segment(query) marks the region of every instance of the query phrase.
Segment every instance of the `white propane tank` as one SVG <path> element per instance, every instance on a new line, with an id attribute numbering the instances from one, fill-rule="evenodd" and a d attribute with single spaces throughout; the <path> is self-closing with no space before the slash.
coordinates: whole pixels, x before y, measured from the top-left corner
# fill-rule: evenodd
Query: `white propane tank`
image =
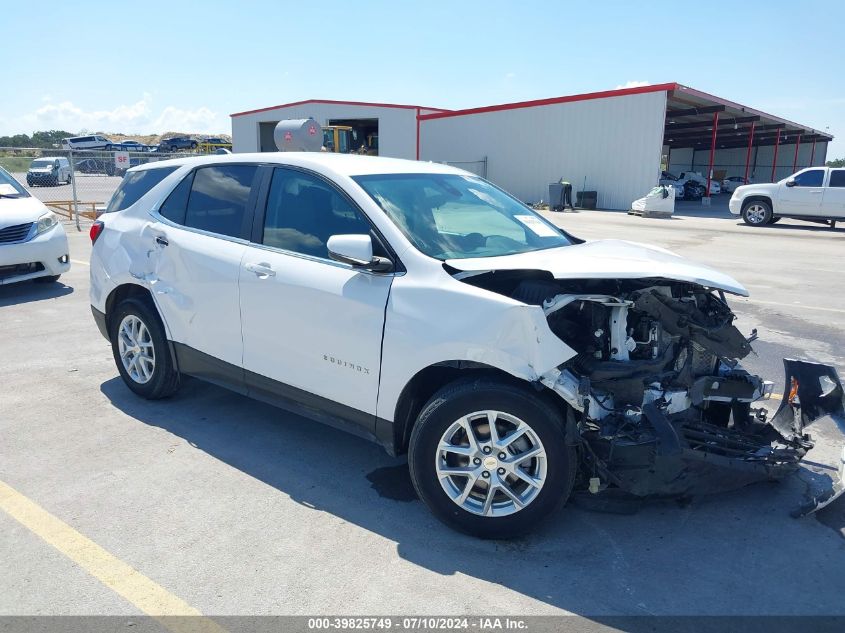
<path id="1" fill-rule="evenodd" d="M 307 119 L 291 119 L 279 121 L 274 130 L 274 141 L 280 151 L 320 151 L 323 143 L 323 135 L 321 125 L 311 117 Z"/>

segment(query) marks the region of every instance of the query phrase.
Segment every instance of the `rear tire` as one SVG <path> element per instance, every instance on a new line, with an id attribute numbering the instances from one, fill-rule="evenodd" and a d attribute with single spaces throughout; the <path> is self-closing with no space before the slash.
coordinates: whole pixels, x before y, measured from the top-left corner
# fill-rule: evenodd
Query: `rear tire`
<path id="1" fill-rule="evenodd" d="M 119 372 L 126 385 L 138 395 L 151 400 L 165 398 L 176 392 L 180 385 L 180 375 L 172 358 L 163 325 L 156 310 L 146 301 L 136 298 L 131 298 L 120 303 L 109 318 L 109 333 L 114 358 Z"/>
<path id="2" fill-rule="evenodd" d="M 577 455 L 574 447 L 566 445 L 561 413 L 536 393 L 503 381 L 489 378 L 476 378 L 449 384 L 435 394 L 421 412 L 411 434 L 409 450 L 409 469 L 414 486 L 419 496 L 437 518 L 454 529 L 482 538 L 510 538 L 529 531 L 563 505 L 572 491 L 577 465 Z M 494 437 L 490 430 L 491 415 L 496 432 Z M 518 459 L 529 452 L 538 456 Z M 471 429 L 473 436 L 471 440 L 466 429 Z"/>
<path id="3" fill-rule="evenodd" d="M 743 205 L 741 214 L 744 222 L 749 225 L 754 226 L 763 226 L 771 222 L 772 218 L 772 212 L 771 205 L 765 201 L 755 200 Z"/>

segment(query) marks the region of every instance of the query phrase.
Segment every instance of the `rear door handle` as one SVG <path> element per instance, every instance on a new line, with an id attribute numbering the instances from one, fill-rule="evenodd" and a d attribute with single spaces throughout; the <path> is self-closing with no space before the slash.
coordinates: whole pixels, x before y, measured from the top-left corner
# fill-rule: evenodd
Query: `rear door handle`
<path id="1" fill-rule="evenodd" d="M 168 240 L 165 237 L 161 236 L 155 236 L 155 241 L 158 245 L 163 246 L 168 246 L 169 244 Z"/>
<path id="2" fill-rule="evenodd" d="M 271 277 L 277 275 L 270 265 L 266 263 L 245 263 L 245 269 L 256 274 L 257 276 L 262 278 Z"/>

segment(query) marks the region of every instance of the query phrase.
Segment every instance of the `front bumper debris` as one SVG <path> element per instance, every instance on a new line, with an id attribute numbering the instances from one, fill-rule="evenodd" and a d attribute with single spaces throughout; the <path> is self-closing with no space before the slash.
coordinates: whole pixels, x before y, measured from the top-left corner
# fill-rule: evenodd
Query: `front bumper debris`
<path id="1" fill-rule="evenodd" d="M 764 410 L 756 410 L 744 425 L 726 426 L 667 414 L 652 404 L 642 407 L 642 414 L 653 432 L 641 437 L 620 438 L 618 433 L 611 442 L 601 442 L 601 433 L 584 436 L 585 456 L 591 476 L 608 483 L 600 489 L 619 489 L 635 497 L 681 497 L 733 490 L 755 482 L 782 479 L 798 470 L 802 459 L 813 446 L 812 438 L 804 432 L 807 426 L 824 415 L 845 415 L 845 391 L 835 369 L 831 366 L 785 358 L 785 394 L 776 414 L 769 421 Z M 837 476 L 821 475 L 827 485 L 817 487 L 793 515 L 802 516 L 820 509 L 845 492 L 845 453 Z M 750 406 L 736 401 L 731 406 Z M 593 484 L 590 491 L 599 492 Z"/>

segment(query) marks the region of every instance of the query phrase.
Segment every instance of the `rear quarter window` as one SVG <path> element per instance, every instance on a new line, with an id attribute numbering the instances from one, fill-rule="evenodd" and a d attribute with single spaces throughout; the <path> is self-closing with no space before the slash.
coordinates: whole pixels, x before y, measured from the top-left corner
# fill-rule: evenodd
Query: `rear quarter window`
<path id="1" fill-rule="evenodd" d="M 136 202 L 166 177 L 175 171 L 178 167 L 163 167 L 127 173 L 120 185 L 113 195 L 106 209 L 106 213 L 116 212 L 127 208 Z"/>

